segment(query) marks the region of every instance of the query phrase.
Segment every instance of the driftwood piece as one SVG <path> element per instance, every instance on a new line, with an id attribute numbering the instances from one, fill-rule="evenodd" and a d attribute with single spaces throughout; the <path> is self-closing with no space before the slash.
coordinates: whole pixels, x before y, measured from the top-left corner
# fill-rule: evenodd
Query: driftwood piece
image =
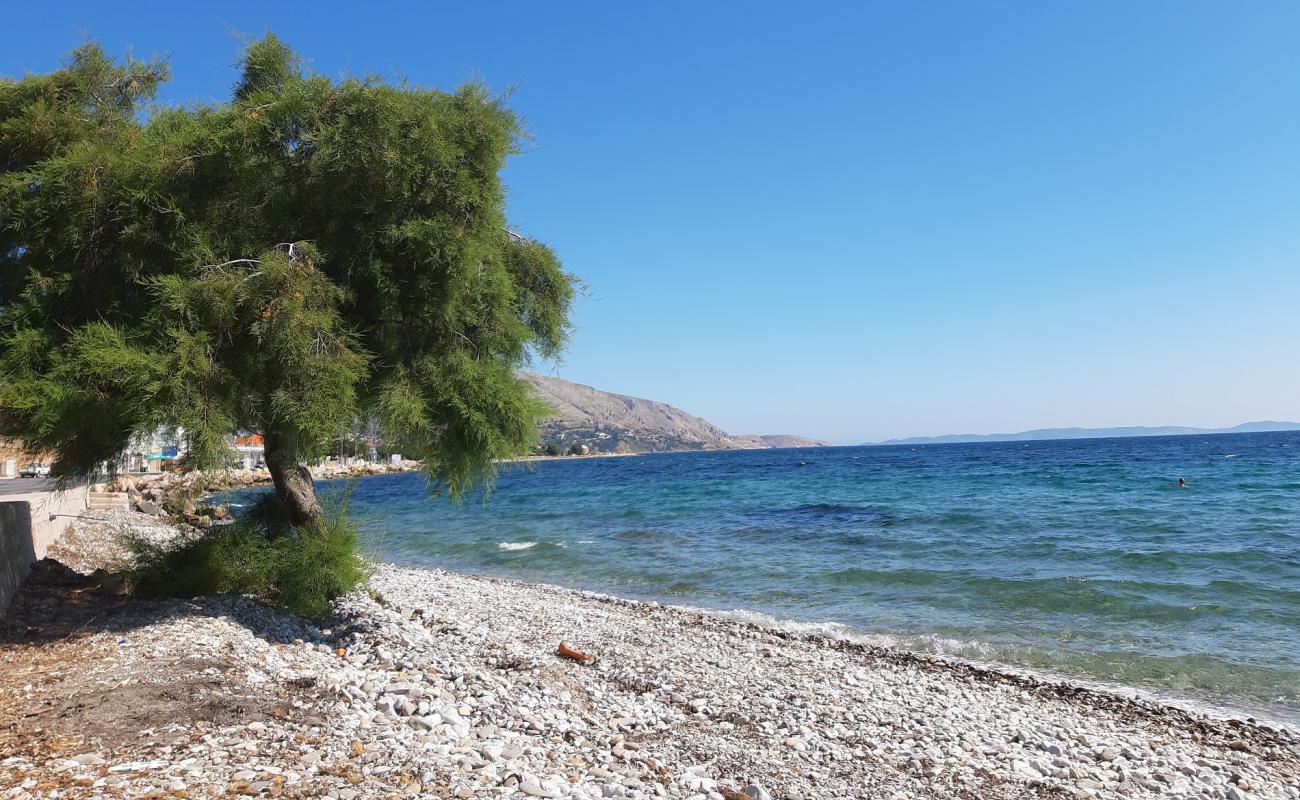
<path id="1" fill-rule="evenodd" d="M 565 658 L 584 664 L 589 664 L 594 662 L 595 658 L 570 647 L 562 641 L 559 645 L 557 652 L 559 656 Z"/>

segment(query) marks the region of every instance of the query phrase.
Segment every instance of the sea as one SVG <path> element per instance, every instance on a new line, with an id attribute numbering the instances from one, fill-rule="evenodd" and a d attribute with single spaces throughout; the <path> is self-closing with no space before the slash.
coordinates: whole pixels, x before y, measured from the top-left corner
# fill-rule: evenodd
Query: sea
<path id="1" fill-rule="evenodd" d="M 407 473 L 325 485 L 325 494 L 346 495 L 374 554 L 385 561 L 528 580 L 729 613 L 736 616 L 1151 696 L 1207 711 L 1300 726 L 1300 432 L 677 453 L 545 461 L 505 468 L 491 493 L 455 502 L 431 495 L 423 475 Z"/>

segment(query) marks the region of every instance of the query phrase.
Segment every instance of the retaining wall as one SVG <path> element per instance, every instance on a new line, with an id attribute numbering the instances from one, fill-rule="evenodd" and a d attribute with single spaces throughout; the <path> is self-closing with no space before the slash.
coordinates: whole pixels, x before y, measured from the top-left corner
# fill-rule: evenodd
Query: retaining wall
<path id="1" fill-rule="evenodd" d="M 33 533 L 33 514 L 31 505 L 25 501 L 0 502 L 0 615 L 4 614 L 18 589 L 26 578 L 36 558 Z"/>
<path id="2" fill-rule="evenodd" d="M 0 615 L 4 614 L 14 594 L 27 575 L 33 562 L 45 556 L 47 548 L 66 530 L 73 516 L 83 514 L 87 506 L 89 493 L 88 486 L 83 485 L 60 491 L 49 490 L 5 495 L 0 505 Z"/>

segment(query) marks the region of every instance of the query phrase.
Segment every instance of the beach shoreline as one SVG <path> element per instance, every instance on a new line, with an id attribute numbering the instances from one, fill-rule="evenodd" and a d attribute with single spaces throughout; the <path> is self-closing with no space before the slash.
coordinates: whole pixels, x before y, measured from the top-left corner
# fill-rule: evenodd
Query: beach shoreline
<path id="1" fill-rule="evenodd" d="M 1290 729 L 1210 716 L 1163 703 L 917 653 L 735 619 L 716 613 L 512 579 L 381 564 L 366 590 L 341 600 L 337 617 L 321 627 L 242 597 L 141 601 L 96 593 L 83 578 L 47 560 L 0 625 L 0 704 L 1 786 L 28 787 L 0 797 L 42 797 L 41 784 L 65 797 L 136 796 L 150 786 L 197 797 L 228 795 L 368 797 L 780 798 L 861 797 L 1120 797 L 1300 798 L 1300 736 Z M 596 660 L 584 664 L 557 655 L 561 643 Z M 176 685 L 192 685 L 199 704 L 173 699 Z"/>
<path id="2" fill-rule="evenodd" d="M 664 610 L 689 615 L 701 615 L 781 636 L 813 642 L 822 642 L 828 647 L 858 650 L 865 657 L 896 657 L 903 662 L 928 665 L 941 671 L 969 672 L 1011 682 L 1022 682 L 1028 690 L 1052 692 L 1057 690 L 1066 695 L 1095 695 L 1109 703 L 1133 703 L 1149 713 L 1178 713 L 1192 720 L 1208 719 L 1216 723 L 1253 725 L 1294 735 L 1300 742 L 1300 723 L 1234 704 L 1227 698 L 1215 700 L 1074 675 L 1063 672 L 989 660 L 974 659 L 959 654 L 912 649 L 902 645 L 877 642 L 892 635 L 862 630 L 835 620 L 817 621 L 791 618 L 756 609 L 697 606 L 644 597 L 617 594 L 541 580 L 530 580 L 488 572 L 424 566 L 395 562 L 382 562 L 386 568 L 438 573 L 572 594 L 598 601 Z"/>

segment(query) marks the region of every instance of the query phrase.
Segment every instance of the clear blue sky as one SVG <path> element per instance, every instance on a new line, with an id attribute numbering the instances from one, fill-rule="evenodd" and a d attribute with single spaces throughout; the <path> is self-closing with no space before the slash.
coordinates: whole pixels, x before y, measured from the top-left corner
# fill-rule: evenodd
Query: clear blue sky
<path id="1" fill-rule="evenodd" d="M 551 244 L 591 288 L 574 313 L 577 329 L 564 364 L 542 370 L 605 389 L 669 401 L 737 433 L 804 433 L 846 443 L 905 435 L 1016 430 L 1041 426 L 1156 424 L 1227 425 L 1250 419 L 1300 417 L 1300 7 L 1288 2 L 1033 2 L 1018 3 L 468 3 L 447 5 L 218 3 L 180 4 L 23 3 L 7 9 L 0 74 L 50 70 L 79 40 L 97 38 L 112 52 L 170 53 L 175 79 L 163 96 L 175 102 L 223 100 L 234 82 L 239 32 L 277 31 L 326 74 L 376 72 L 447 88 L 471 78 L 508 90 L 536 140 L 506 171 L 515 226 Z"/>

